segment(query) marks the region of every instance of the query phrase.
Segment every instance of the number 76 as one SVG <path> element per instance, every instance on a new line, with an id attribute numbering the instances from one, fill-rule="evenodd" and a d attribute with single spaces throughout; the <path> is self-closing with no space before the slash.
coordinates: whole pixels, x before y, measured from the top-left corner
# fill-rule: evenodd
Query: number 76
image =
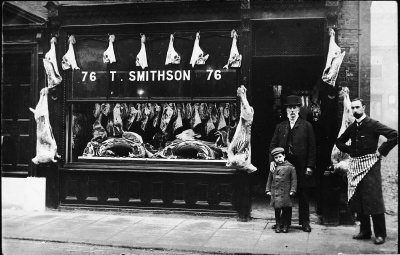
<path id="1" fill-rule="evenodd" d="M 90 81 L 95 81 L 96 79 L 96 74 L 95 72 L 91 72 L 89 76 Z M 83 71 L 82 72 L 83 76 L 84 74 L 82 81 L 83 82 L 85 82 L 86 77 L 88 73 L 89 72 Z"/>
<path id="2" fill-rule="evenodd" d="M 205 71 L 209 72 L 209 74 L 207 80 L 210 80 L 212 74 L 214 71 L 214 79 L 216 80 L 220 80 L 221 78 L 221 70 L 215 70 L 215 73 L 214 70 L 207 70 Z"/>

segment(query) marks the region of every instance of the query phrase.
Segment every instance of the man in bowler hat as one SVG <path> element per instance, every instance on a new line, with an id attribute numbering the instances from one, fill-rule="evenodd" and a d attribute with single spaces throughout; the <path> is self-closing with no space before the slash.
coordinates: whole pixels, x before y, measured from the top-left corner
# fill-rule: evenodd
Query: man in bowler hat
<path id="1" fill-rule="evenodd" d="M 299 204 L 299 223 L 302 227 L 303 231 L 307 232 L 311 232 L 310 221 L 309 198 L 309 192 L 310 188 L 315 187 L 314 173 L 316 164 L 316 147 L 313 129 L 311 124 L 305 120 L 299 118 L 301 99 L 296 96 L 292 95 L 287 97 L 285 105 L 288 119 L 277 125 L 270 144 L 269 153 L 276 147 L 283 147 L 285 150 L 287 159 L 296 169 L 298 189 L 297 193 Z M 274 173 L 276 164 L 270 155 L 270 171 Z"/>

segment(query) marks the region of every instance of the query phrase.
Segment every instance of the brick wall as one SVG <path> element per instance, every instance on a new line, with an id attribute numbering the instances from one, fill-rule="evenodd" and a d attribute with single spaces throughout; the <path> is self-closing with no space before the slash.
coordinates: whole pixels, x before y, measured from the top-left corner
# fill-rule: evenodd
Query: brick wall
<path id="1" fill-rule="evenodd" d="M 345 57 L 342 63 L 337 81 L 337 86 L 347 86 L 350 90 L 350 98 L 361 97 L 365 101 L 367 114 L 369 114 L 370 104 L 370 65 L 371 57 L 370 34 L 370 13 L 371 1 L 342 1 L 338 17 L 337 42 L 341 49 L 346 51 Z M 343 108 L 341 107 L 342 103 L 340 100 L 339 105 L 339 115 L 341 119 Z M 347 79 L 346 76 L 346 69 L 347 71 Z"/>

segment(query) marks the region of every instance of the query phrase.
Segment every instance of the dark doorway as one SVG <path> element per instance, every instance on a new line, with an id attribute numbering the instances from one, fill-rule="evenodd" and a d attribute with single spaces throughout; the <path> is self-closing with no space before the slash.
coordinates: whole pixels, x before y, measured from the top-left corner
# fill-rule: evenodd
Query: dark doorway
<path id="1" fill-rule="evenodd" d="M 32 51 L 20 52 L 3 53 L 3 63 L 2 67 L 1 102 L 2 115 L 1 120 L 1 164 L 2 176 L 19 177 L 26 177 L 31 173 L 32 161 L 31 163 L 33 148 L 33 131 L 32 133 L 33 114 L 29 111 L 32 101 L 33 74 Z"/>
<path id="2" fill-rule="evenodd" d="M 321 78 L 325 62 L 324 56 L 283 57 L 259 57 L 253 58 L 252 69 L 253 69 L 252 84 L 252 105 L 255 112 L 252 129 L 252 162 L 258 169 L 257 174 L 259 175 L 256 179 L 258 183 L 254 183 L 260 187 L 260 192 L 264 189 L 267 179 L 269 171 L 268 162 L 268 151 L 270 142 L 277 124 L 286 119 L 286 113 L 283 105 L 286 97 L 291 94 L 299 95 L 311 99 L 312 90 L 317 81 Z M 274 94 L 274 86 L 281 85 L 281 94 L 278 99 Z"/>

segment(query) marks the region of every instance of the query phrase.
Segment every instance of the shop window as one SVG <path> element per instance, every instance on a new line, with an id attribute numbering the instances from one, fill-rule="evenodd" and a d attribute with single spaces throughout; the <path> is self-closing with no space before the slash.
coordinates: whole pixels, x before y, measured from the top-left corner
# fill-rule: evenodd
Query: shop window
<path id="1" fill-rule="evenodd" d="M 115 35 L 114 49 L 117 62 L 110 64 L 103 63 L 103 52 L 108 48 L 108 43 L 93 36 L 85 38 L 76 37 L 75 53 L 80 70 L 71 71 L 70 92 L 67 100 L 69 113 L 67 121 L 69 127 L 66 137 L 69 162 L 92 162 L 117 159 L 140 162 L 148 160 L 182 159 L 226 161 L 227 139 L 232 139 L 238 120 L 239 111 L 236 99 L 238 75 L 237 69 L 222 69 L 228 59 L 232 40 L 228 31 L 222 36 L 214 32 L 202 34 L 200 45 L 205 53 L 210 55 L 205 65 L 191 66 L 190 61 L 194 39 L 182 33 L 175 36 L 174 48 L 181 56 L 181 65 L 164 65 L 168 47 L 170 34 L 147 34 L 146 49 L 148 68 L 137 67 L 135 61 L 141 45 L 139 36 L 123 36 Z"/>

